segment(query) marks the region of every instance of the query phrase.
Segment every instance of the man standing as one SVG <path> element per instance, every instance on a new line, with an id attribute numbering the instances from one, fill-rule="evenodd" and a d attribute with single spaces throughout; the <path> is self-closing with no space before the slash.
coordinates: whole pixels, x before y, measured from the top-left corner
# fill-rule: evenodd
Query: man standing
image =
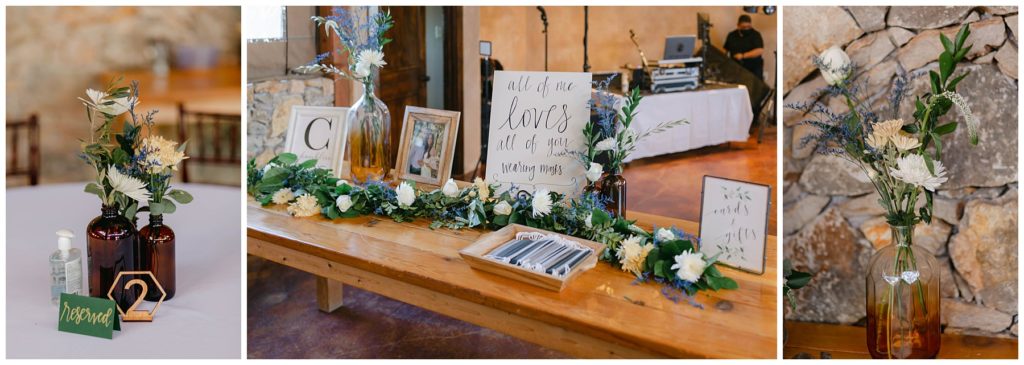
<path id="1" fill-rule="evenodd" d="M 763 80 L 763 58 L 761 57 L 764 50 L 763 45 L 763 40 L 759 32 L 752 28 L 751 18 L 745 14 L 740 16 L 738 20 L 737 29 L 728 34 L 724 46 L 729 55 L 744 67 L 760 79 Z"/>

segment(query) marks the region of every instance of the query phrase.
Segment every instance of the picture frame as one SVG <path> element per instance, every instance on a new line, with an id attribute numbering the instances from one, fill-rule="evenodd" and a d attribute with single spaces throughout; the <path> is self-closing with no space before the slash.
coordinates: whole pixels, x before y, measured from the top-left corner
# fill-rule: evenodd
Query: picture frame
<path id="1" fill-rule="evenodd" d="M 395 177 L 400 180 L 411 180 L 429 186 L 437 187 L 442 185 L 450 178 L 454 154 L 454 150 L 461 112 L 434 109 L 411 106 L 407 106 L 404 113 L 402 130 L 395 170 Z"/>
<path id="2" fill-rule="evenodd" d="M 704 175 L 702 182 L 701 205 L 698 236 L 700 240 L 700 251 L 707 257 L 718 255 L 718 262 L 730 267 L 760 275 L 765 272 L 768 228 L 771 203 L 771 186 L 709 175 Z"/>
<path id="3" fill-rule="evenodd" d="M 304 106 L 298 105 L 291 108 L 283 152 L 288 152 L 296 154 L 300 162 L 310 159 L 317 159 L 316 167 L 331 169 L 336 177 L 341 177 L 346 149 L 348 126 L 346 119 L 349 107 Z"/>

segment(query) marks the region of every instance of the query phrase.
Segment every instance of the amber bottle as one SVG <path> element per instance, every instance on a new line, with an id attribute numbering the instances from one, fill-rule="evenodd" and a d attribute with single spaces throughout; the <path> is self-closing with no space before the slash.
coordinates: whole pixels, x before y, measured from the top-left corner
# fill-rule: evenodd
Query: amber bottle
<path id="1" fill-rule="evenodd" d="M 87 242 L 89 293 L 90 297 L 106 298 L 118 274 L 122 271 L 135 271 L 137 266 L 136 257 L 138 241 L 138 235 L 134 224 L 128 219 L 120 214 L 116 205 L 103 205 L 100 216 L 93 219 L 87 227 Z M 138 286 L 134 286 L 130 289 L 125 289 L 123 283 L 127 281 L 122 279 L 122 284 L 116 286 L 112 293 L 114 299 L 122 309 L 128 309 L 135 301 L 141 290 Z"/>
<path id="2" fill-rule="evenodd" d="M 165 301 L 174 297 L 176 284 L 175 279 L 175 234 L 171 228 L 163 224 L 162 215 L 151 215 L 149 224 L 140 230 L 141 271 L 151 271 L 166 294 Z M 147 275 L 144 279 L 149 289 L 144 300 L 151 301 L 159 301 L 162 293 Z"/>
<path id="3" fill-rule="evenodd" d="M 602 179 L 600 183 L 600 188 L 602 197 L 608 200 L 606 207 L 610 212 L 620 217 L 625 218 L 627 203 L 626 199 L 627 195 L 627 188 L 626 180 L 621 174 L 621 170 L 618 170 L 613 173 L 609 174 Z"/>

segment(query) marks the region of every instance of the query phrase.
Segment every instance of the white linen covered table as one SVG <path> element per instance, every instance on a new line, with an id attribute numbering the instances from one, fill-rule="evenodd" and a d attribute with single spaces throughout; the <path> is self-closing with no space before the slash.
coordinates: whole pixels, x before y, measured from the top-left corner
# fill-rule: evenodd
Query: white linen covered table
<path id="1" fill-rule="evenodd" d="M 97 196 L 83 192 L 85 182 L 8 189 L 6 195 L 7 230 L 6 237 L 6 351 L 9 358 L 237 358 L 241 356 L 241 199 L 241 189 L 197 184 L 179 184 L 175 186 L 191 193 L 196 198 L 192 203 L 178 206 L 177 212 L 166 216 L 165 221 L 176 233 L 176 295 L 161 305 L 152 322 L 121 322 L 121 332 L 115 331 L 111 340 L 57 331 L 58 307 L 50 302 L 48 256 L 57 249 L 55 231 L 67 227 L 75 232 L 72 247 L 82 250 L 84 289 L 88 292 L 88 276 L 85 230 L 88 223 L 100 213 L 100 203 Z M 138 227 L 149 221 L 147 213 L 140 213 Z M 143 302 L 140 307 L 150 307 L 151 302 Z"/>
<path id="2" fill-rule="evenodd" d="M 741 85 L 733 87 L 716 87 L 690 91 L 645 95 L 641 102 L 631 128 L 641 133 L 651 129 L 663 122 L 686 119 L 690 124 L 681 125 L 664 132 L 652 135 L 641 141 L 626 162 L 638 159 L 679 152 L 730 142 L 742 142 L 747 140 L 753 115 L 747 89 Z"/>

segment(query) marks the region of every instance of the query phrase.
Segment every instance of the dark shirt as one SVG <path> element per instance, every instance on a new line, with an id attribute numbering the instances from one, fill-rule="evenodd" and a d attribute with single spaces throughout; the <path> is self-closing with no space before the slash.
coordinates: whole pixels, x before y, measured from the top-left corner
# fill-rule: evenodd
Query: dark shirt
<path id="1" fill-rule="evenodd" d="M 738 29 L 728 33 L 724 46 L 731 56 L 741 53 L 745 53 L 758 48 L 763 48 L 763 40 L 759 32 L 753 29 L 742 31 Z M 744 68 L 755 74 L 758 78 L 763 79 L 763 58 L 759 56 L 752 58 L 745 58 L 741 60 L 737 60 Z"/>

